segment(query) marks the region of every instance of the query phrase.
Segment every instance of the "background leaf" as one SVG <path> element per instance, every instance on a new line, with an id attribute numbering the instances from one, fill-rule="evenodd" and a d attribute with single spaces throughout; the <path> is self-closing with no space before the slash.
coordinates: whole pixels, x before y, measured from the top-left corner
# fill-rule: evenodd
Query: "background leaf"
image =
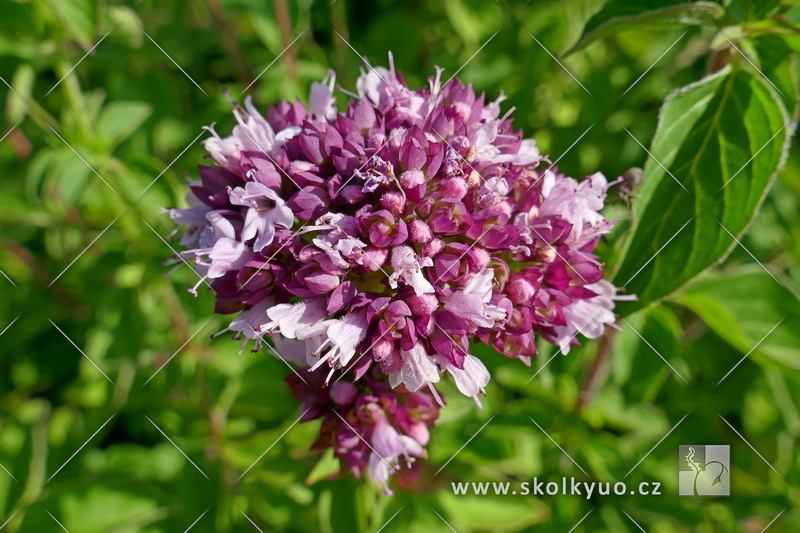
<path id="1" fill-rule="evenodd" d="M 755 52 L 755 61 L 758 61 L 759 68 L 767 80 L 775 84 L 776 89 L 780 91 L 780 96 L 790 116 L 796 119 L 798 111 L 798 78 L 796 58 L 788 43 L 778 35 L 768 34 L 752 40 L 753 48 Z"/>
<path id="2" fill-rule="evenodd" d="M 771 368 L 791 369 L 800 373 L 800 301 L 793 290 L 782 285 L 760 267 L 753 267 L 732 272 L 725 276 L 704 279 L 689 289 L 675 296 L 674 301 L 689 308 L 700 316 L 715 333 L 741 352 L 747 354 L 758 344 L 758 348 L 750 354 L 750 358 Z M 765 339 L 768 332 L 780 323 Z"/>
<path id="3" fill-rule="evenodd" d="M 724 19 L 725 11 L 720 5 L 710 2 L 689 2 L 673 0 L 648 0 L 644 1 L 628 0 L 611 0 L 596 14 L 588 22 L 579 41 L 575 44 L 570 53 L 580 50 L 594 41 L 627 30 L 647 30 L 696 25 L 705 26 L 718 26 Z"/>
<path id="4" fill-rule="evenodd" d="M 112 147 L 124 140 L 134 132 L 152 113 L 152 107 L 145 102 L 113 102 L 105 106 L 98 119 L 95 132 L 98 138 Z"/>
<path id="5" fill-rule="evenodd" d="M 758 21 L 768 17 L 774 13 L 780 8 L 781 0 L 731 0 L 727 8 L 727 10 L 732 19 L 738 22 L 754 21 Z"/>

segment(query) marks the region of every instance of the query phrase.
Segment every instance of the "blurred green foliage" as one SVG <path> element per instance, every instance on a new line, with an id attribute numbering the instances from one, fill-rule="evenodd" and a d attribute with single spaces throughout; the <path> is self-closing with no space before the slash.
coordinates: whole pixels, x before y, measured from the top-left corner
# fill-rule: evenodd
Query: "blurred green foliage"
<path id="1" fill-rule="evenodd" d="M 769 531 L 800 531 L 797 446 L 800 435 L 797 278 L 800 274 L 800 155 L 795 148 L 746 236 L 726 260 L 674 298 L 628 317 L 605 364 L 596 340 L 562 358 L 544 344 L 531 369 L 476 346 L 494 376 L 483 411 L 451 389 L 418 484 L 387 498 L 366 480 L 327 479 L 335 464 L 308 451 L 319 428 L 315 423 L 293 425 L 300 413 L 283 380 L 289 369 L 266 352 L 238 354 L 238 344 L 208 336 L 226 327 L 226 317 L 212 317 L 213 297 L 204 289 L 196 299 L 184 290 L 197 279 L 185 266 L 165 277 L 172 225 L 160 208 L 182 204 L 186 183 L 202 160 L 201 127 L 218 121 L 218 132 L 228 132 L 233 122 L 223 88 L 237 101 L 246 88 L 259 106 L 306 97 L 310 83 L 335 68 L 340 86 L 353 90 L 361 61 L 348 42 L 374 64 L 386 64 L 389 50 L 410 86 L 422 85 L 438 64 L 494 99 L 503 91 L 520 127 L 554 158 L 565 173 L 579 177 L 601 170 L 610 178 L 644 162 L 648 154 L 625 129 L 647 146 L 653 138 L 662 101 L 671 90 L 702 78 L 731 48 L 708 27 L 625 26 L 565 57 L 604 3 L 600 0 L 520 1 L 497 0 L 323 1 L 190 0 L 123 2 L 76 0 L 0 0 L 0 101 L 5 102 L 0 158 L 0 271 L 0 329 L 12 323 L 0 336 L 0 466 L 0 521 L 5 532 L 52 532 L 89 532 L 254 531 L 378 531 L 429 531 L 490 531 L 569 531 L 591 510 L 578 529 L 610 532 L 639 531 L 628 515 L 649 532 L 759 532 L 786 507 Z M 663 496 L 580 497 L 454 496 L 450 481 L 525 481 L 583 475 L 553 441 L 598 481 L 661 481 Z M 800 7 L 778 9 L 778 2 L 725 1 L 726 34 L 759 59 L 767 58 L 775 34 L 792 49 L 800 47 Z M 702 502 L 677 496 L 678 444 L 731 444 L 732 496 Z M 767 60 L 758 62 L 771 80 L 792 71 L 771 71 Z M 629 218 L 624 205 L 615 203 L 608 215 Z M 662 355 L 686 380 L 679 378 L 657 355 Z M 719 417 L 739 430 L 758 454 Z M 755 257 L 781 284 L 752 261 Z"/>

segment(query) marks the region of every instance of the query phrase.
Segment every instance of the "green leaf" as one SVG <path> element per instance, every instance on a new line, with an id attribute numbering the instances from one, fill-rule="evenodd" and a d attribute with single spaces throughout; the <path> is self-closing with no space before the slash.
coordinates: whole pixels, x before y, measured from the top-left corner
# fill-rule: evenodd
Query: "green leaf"
<path id="1" fill-rule="evenodd" d="M 61 153 L 60 162 L 54 166 L 48 180 L 48 185 L 56 190 L 66 206 L 74 207 L 86 189 L 90 181 L 91 171 L 88 166 L 70 151 L 65 149 Z"/>
<path id="2" fill-rule="evenodd" d="M 94 35 L 93 27 L 94 23 L 95 11 L 93 3 L 87 0 L 48 0 L 47 3 L 52 11 L 55 19 L 65 27 L 73 39 L 77 40 L 85 50 L 89 50 L 93 44 L 92 39 Z"/>
<path id="3" fill-rule="evenodd" d="M 710 2 L 689 2 L 673 0 L 648 0 L 644 1 L 628 0 L 611 0 L 587 22 L 580 40 L 568 53 L 578 51 L 597 39 L 601 39 L 622 31 L 631 30 L 643 31 L 696 25 L 703 26 L 720 26 L 725 17 L 725 11 L 720 5 Z"/>
<path id="4" fill-rule="evenodd" d="M 13 78 L 12 83 L 14 90 L 9 96 L 6 103 L 6 116 L 9 122 L 13 124 L 22 121 L 27 113 L 35 76 L 34 68 L 29 64 L 22 64 L 16 71 Z"/>
<path id="5" fill-rule="evenodd" d="M 137 531 L 136 526 L 141 526 L 163 519 L 167 514 L 167 509 L 161 508 L 155 500 L 140 493 L 106 485 L 95 484 L 81 487 L 59 496 L 58 504 L 59 513 L 66 528 L 71 531 L 80 530 L 90 533 L 107 531 L 117 528 L 121 531 Z"/>
<path id="6" fill-rule="evenodd" d="M 716 334 L 744 354 L 751 352 L 748 358 L 767 367 L 784 370 L 788 367 L 800 373 L 800 300 L 792 290 L 780 284 L 767 272 L 760 267 L 754 266 L 728 274 L 700 281 L 690 289 L 677 294 L 673 300 L 698 314 Z M 759 348 L 753 350 L 757 343 Z"/>
<path id="7" fill-rule="evenodd" d="M 447 16 L 455 32 L 467 43 L 476 43 L 480 41 L 485 41 L 487 37 L 493 33 L 496 26 L 501 23 L 502 11 L 496 4 L 485 2 L 469 2 L 462 0 L 452 0 L 444 3 Z"/>
<path id="8" fill-rule="evenodd" d="M 727 12 L 732 19 L 738 22 L 757 21 L 767 18 L 776 12 L 780 8 L 781 0 L 732 0 L 727 8 Z"/>
<path id="9" fill-rule="evenodd" d="M 338 459 L 335 458 L 333 454 L 333 449 L 328 448 L 323 454 L 307 476 L 305 482 L 309 486 L 322 480 L 331 478 L 337 474 L 340 470 L 340 465 Z"/>
<path id="10" fill-rule="evenodd" d="M 87 451 L 84 461 L 86 471 L 98 476 L 103 475 L 118 479 L 166 482 L 176 479 L 186 466 L 186 461 L 174 447 L 167 442 L 157 444 L 150 448 L 144 447 L 136 444 L 124 443 L 115 444 L 102 451 L 94 449 Z"/>
<path id="11" fill-rule="evenodd" d="M 783 15 L 785 19 L 791 23 L 800 24 L 800 5 L 795 5 L 797 6 L 792 7 L 786 11 Z"/>
<path id="12" fill-rule="evenodd" d="M 34 20 L 33 7 L 27 3 L 10 0 L 0 0 L 0 12 L 4 13 L 0 20 L 0 33 L 7 35 L 11 35 L 17 38 L 25 36 L 30 38 L 30 30 L 34 25 Z"/>
<path id="13" fill-rule="evenodd" d="M 43 148 L 34 154 L 28 166 L 25 181 L 25 188 L 27 196 L 33 200 L 40 198 L 42 191 L 42 184 L 55 165 L 60 164 L 61 158 L 61 152 L 50 148 Z"/>
<path id="14" fill-rule="evenodd" d="M 681 325 L 674 313 L 667 306 L 659 305 L 651 308 L 630 318 L 621 331 L 617 333 L 615 340 L 616 349 L 611 360 L 611 367 L 615 383 L 621 387 L 628 402 L 632 404 L 652 402 L 664 385 L 666 379 L 676 379 L 683 384 L 681 379 L 659 358 L 659 354 L 669 361 L 685 379 L 690 379 L 690 374 L 682 360 L 675 360 L 680 357 L 679 344 L 682 333 Z"/>
<path id="15" fill-rule="evenodd" d="M 783 164 L 789 140 L 788 116 L 775 90 L 759 75 L 728 67 L 700 81 L 671 93 L 662 107 L 658 126 L 644 170 L 643 184 L 633 206 L 634 226 L 614 277 L 615 284 L 627 287 L 627 293 L 638 295 L 638 300 L 618 303 L 618 312 L 626 315 L 665 297 L 723 258 L 735 243 L 733 236 L 741 235 L 757 211 L 773 178 Z"/>
<path id="16" fill-rule="evenodd" d="M 140 48 L 143 41 L 143 24 L 141 18 L 135 10 L 124 6 L 109 6 L 107 13 L 111 22 L 111 26 L 115 28 L 115 36 L 123 35 L 128 41 L 133 48 Z"/>
<path id="17" fill-rule="evenodd" d="M 449 491 L 444 491 L 438 496 L 437 507 L 442 511 L 443 515 L 456 531 L 517 531 L 546 522 L 550 514 L 547 505 L 537 498 L 510 495 L 502 498 L 496 497 L 465 495 L 457 496 Z"/>
<path id="18" fill-rule="evenodd" d="M 144 102 L 124 101 L 109 103 L 103 110 L 99 117 L 95 131 L 96 135 L 105 143 L 112 147 L 129 137 L 152 113 L 152 107 Z"/>
<path id="19" fill-rule="evenodd" d="M 765 78 L 779 90 L 781 98 L 789 114 L 796 120 L 798 109 L 798 83 L 796 69 L 796 56 L 787 40 L 773 34 L 766 34 L 751 40 L 758 66 Z"/>

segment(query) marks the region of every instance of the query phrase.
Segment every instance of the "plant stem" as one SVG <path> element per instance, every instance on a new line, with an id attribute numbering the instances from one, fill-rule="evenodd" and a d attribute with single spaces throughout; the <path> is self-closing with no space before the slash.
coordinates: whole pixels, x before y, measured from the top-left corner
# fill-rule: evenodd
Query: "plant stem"
<path id="1" fill-rule="evenodd" d="M 250 81 L 250 70 L 244 57 L 238 40 L 236 37 L 237 33 L 236 29 L 225 15 L 224 8 L 219 0 L 207 0 L 214 24 L 220 37 L 223 46 L 231 62 L 237 77 L 244 86 L 247 86 Z"/>
<path id="2" fill-rule="evenodd" d="M 45 481 L 47 456 L 48 452 L 47 433 L 48 422 L 50 418 L 51 406 L 47 404 L 41 420 L 35 424 L 31 431 L 31 457 L 29 465 L 29 473 L 19 500 L 17 504 L 18 509 L 17 513 L 8 525 L 8 533 L 13 533 L 19 530 L 23 522 L 26 509 L 40 498 Z"/>
<path id="3" fill-rule="evenodd" d="M 290 79 L 297 80 L 297 54 L 295 48 L 290 46 L 292 42 L 292 32 L 290 14 L 287 0 L 273 0 L 277 19 L 279 24 L 283 46 L 286 51 L 283 56 L 283 61 Z"/>
<path id="4" fill-rule="evenodd" d="M 598 384 L 597 382 L 604 373 L 606 363 L 609 359 L 613 346 L 613 340 L 618 330 L 608 327 L 601 338 L 597 355 L 585 380 L 578 399 L 575 411 L 580 412 L 590 400 Z"/>

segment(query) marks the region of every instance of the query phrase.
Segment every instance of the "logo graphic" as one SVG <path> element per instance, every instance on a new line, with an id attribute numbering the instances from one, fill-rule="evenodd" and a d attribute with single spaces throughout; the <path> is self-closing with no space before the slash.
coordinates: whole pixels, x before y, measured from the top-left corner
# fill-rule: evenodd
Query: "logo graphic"
<path id="1" fill-rule="evenodd" d="M 730 453 L 728 445 L 680 445 L 679 450 L 679 495 L 694 495 L 698 502 L 702 501 L 701 496 L 730 496 Z"/>

